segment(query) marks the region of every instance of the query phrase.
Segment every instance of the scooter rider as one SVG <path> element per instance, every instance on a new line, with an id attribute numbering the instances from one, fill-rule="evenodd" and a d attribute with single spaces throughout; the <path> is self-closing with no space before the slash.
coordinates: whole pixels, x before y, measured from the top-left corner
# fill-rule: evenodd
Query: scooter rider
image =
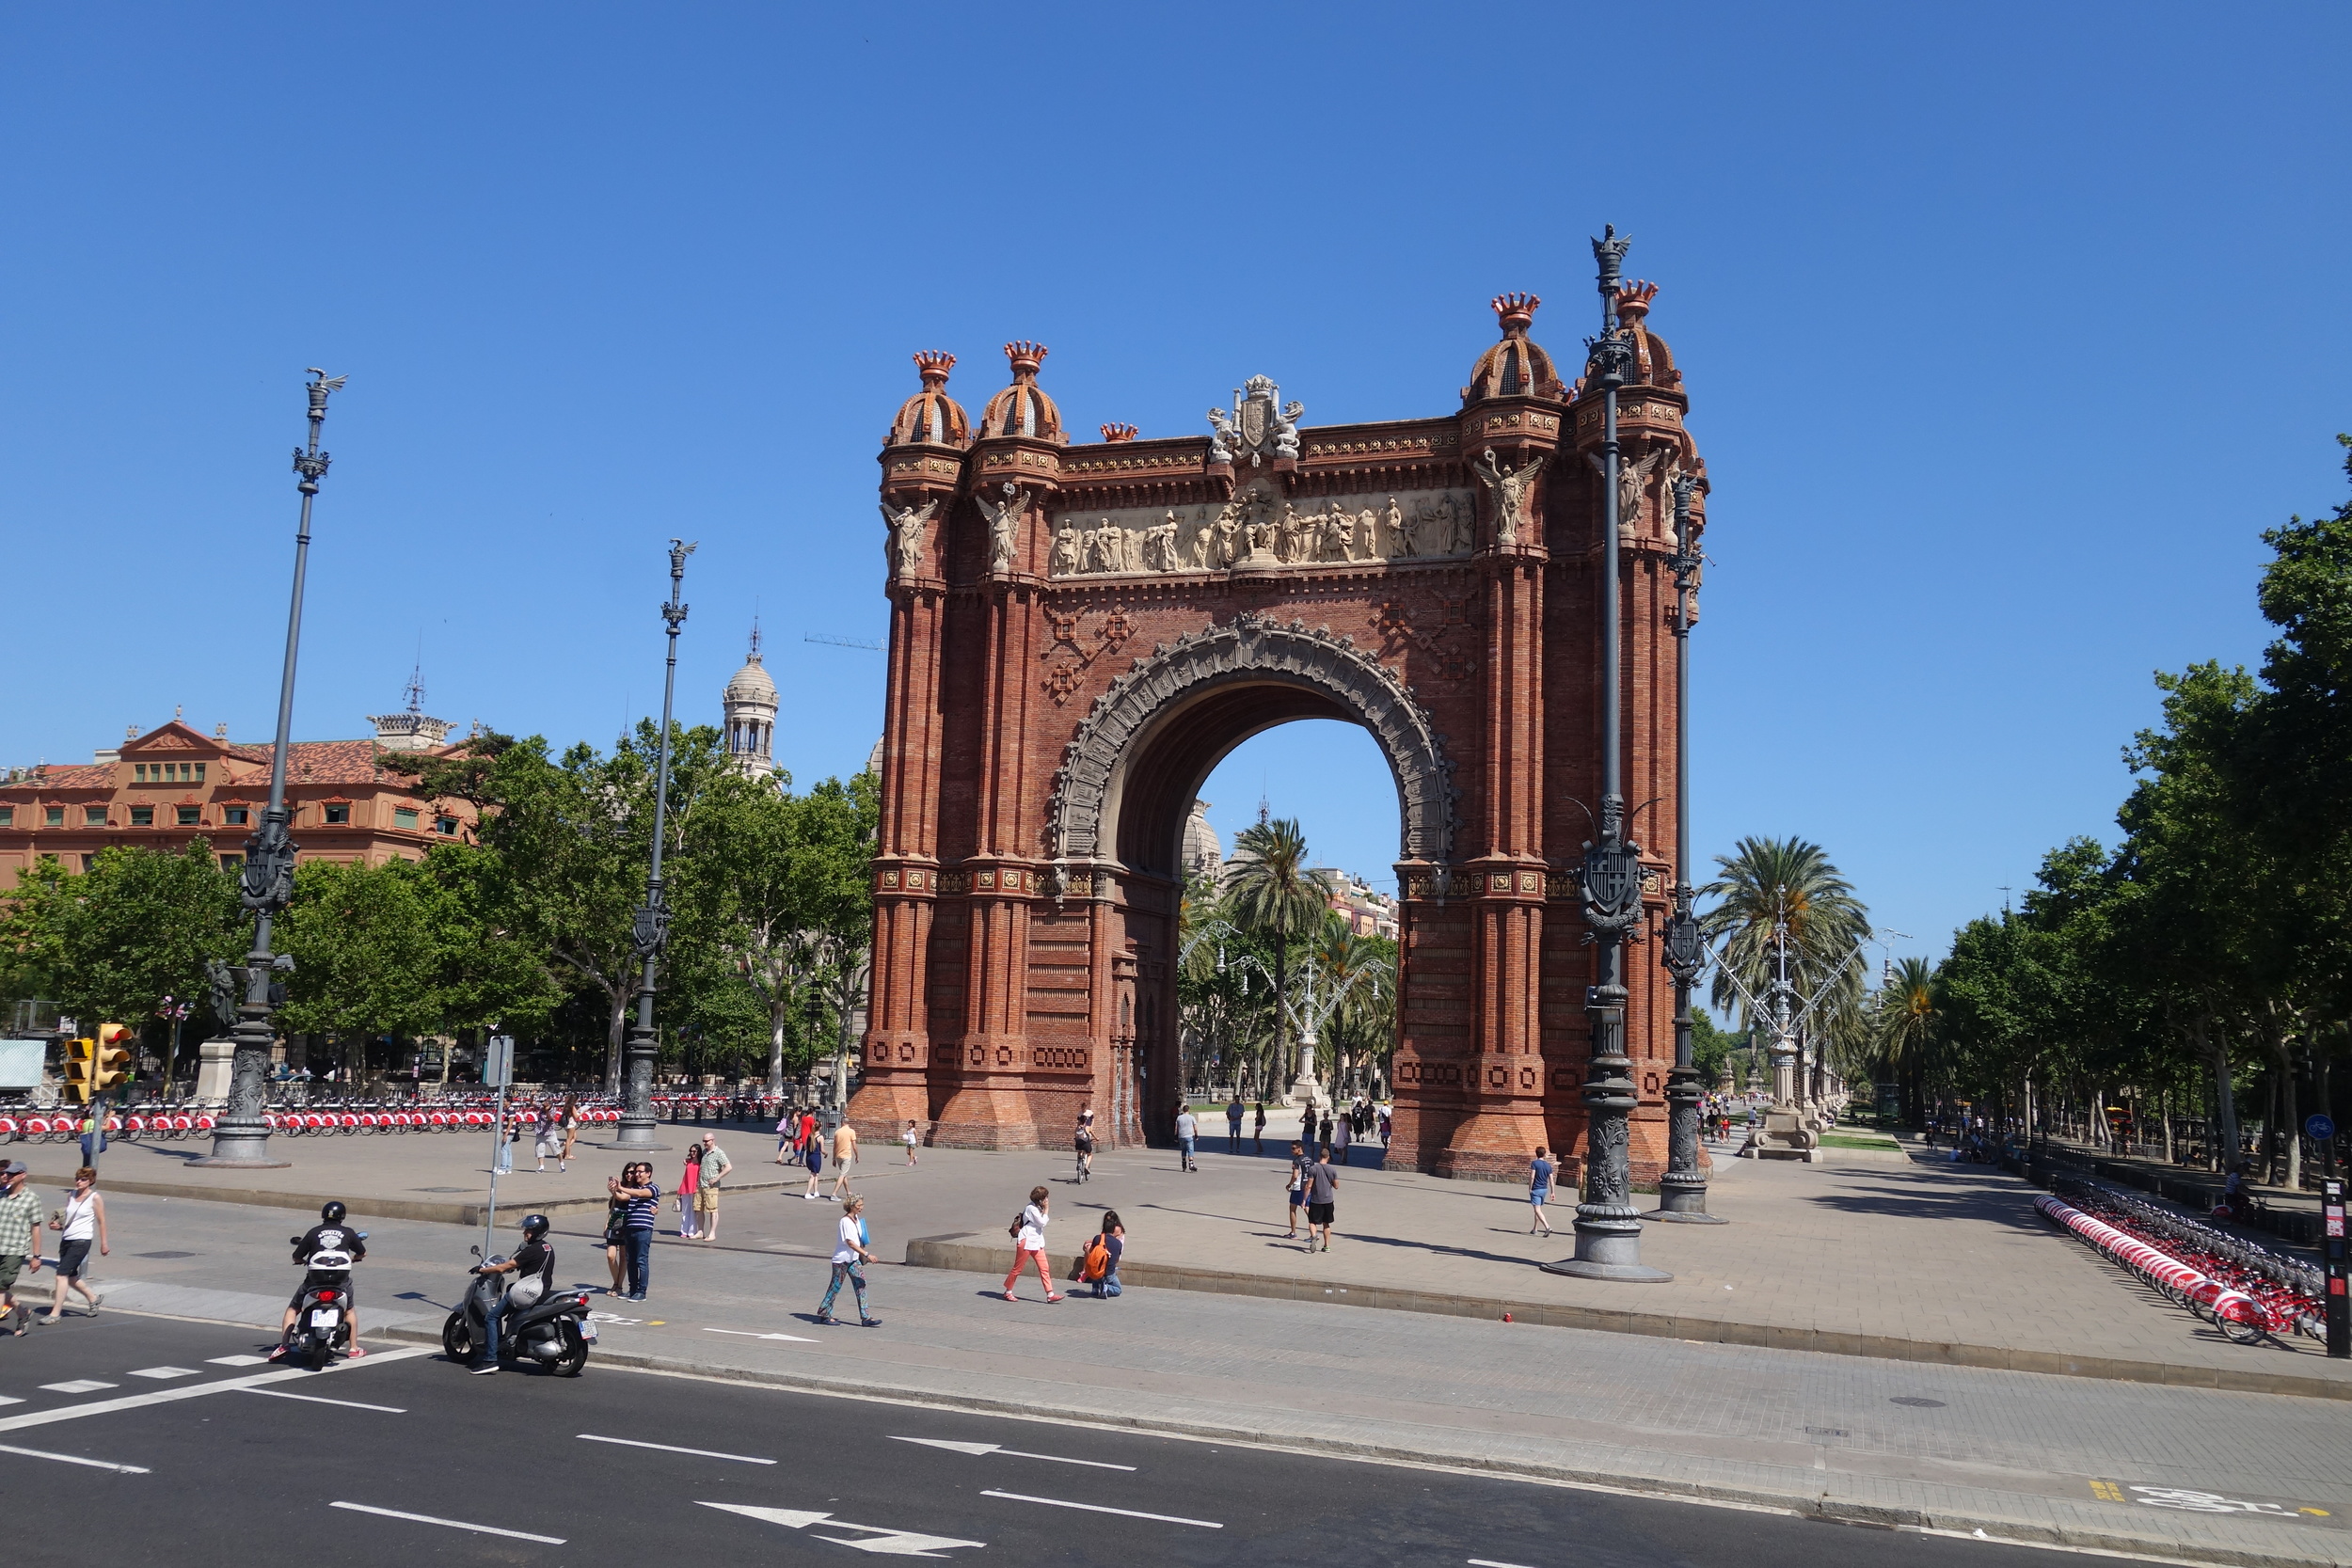
<path id="1" fill-rule="evenodd" d="M 546 1215 L 532 1212 L 520 1223 L 525 1242 L 511 1258 L 501 1262 L 485 1262 L 474 1271 L 479 1276 L 515 1275 L 516 1282 L 496 1296 L 486 1290 L 469 1292 L 468 1304 L 477 1358 L 470 1370 L 478 1374 L 493 1374 L 499 1370 L 498 1338 L 505 1312 L 535 1305 L 552 1287 L 556 1253 L 548 1239 L 551 1223 Z"/>
<path id="2" fill-rule="evenodd" d="M 294 1244 L 292 1259 L 307 1268 L 283 1314 L 280 1344 L 269 1356 L 274 1361 L 287 1354 L 300 1305 L 306 1293 L 315 1287 L 331 1287 L 342 1291 L 349 1335 L 348 1357 L 357 1359 L 368 1354 L 359 1342 L 356 1306 L 347 1267 L 312 1268 L 311 1259 L 323 1253 L 345 1256 L 355 1264 L 365 1259 L 366 1248 L 360 1234 L 345 1226 L 346 1206 L 340 1201 L 329 1201 L 321 1209 L 321 1223 L 305 1233 Z"/>

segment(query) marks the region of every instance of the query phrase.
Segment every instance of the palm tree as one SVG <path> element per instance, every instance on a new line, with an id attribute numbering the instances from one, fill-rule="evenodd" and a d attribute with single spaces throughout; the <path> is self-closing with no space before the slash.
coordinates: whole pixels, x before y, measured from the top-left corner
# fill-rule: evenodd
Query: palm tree
<path id="1" fill-rule="evenodd" d="M 1736 1006 L 1750 1023 L 1760 1021 L 1740 992 L 1761 999 L 1776 977 L 1784 932 L 1789 981 L 1802 999 L 1829 984 L 1806 1030 L 1813 1038 L 1851 1037 L 1860 1032 L 1864 979 L 1861 968 L 1849 962 L 1857 945 L 1871 934 L 1866 909 L 1820 847 L 1803 839 L 1741 838 L 1732 855 L 1717 857 L 1721 876 L 1699 892 L 1721 901 L 1702 918 L 1702 929 L 1710 940 L 1721 939 L 1717 973 L 1710 990 L 1711 1006 L 1727 1012 Z"/>
<path id="2" fill-rule="evenodd" d="M 1881 1071 L 1891 1072 L 1906 1088 L 1908 1097 L 1915 1099 L 1917 1083 L 1932 1040 L 1938 1014 L 1932 969 L 1924 958 L 1911 957 L 1900 961 L 1878 994 L 1874 1017 L 1874 1039 Z M 1918 1107 L 1905 1105 L 1907 1117 Z"/>
<path id="3" fill-rule="evenodd" d="M 1281 1001 L 1286 1000 L 1288 948 L 1292 933 L 1314 930 L 1329 907 L 1330 889 L 1327 875 L 1308 866 L 1308 845 L 1296 819 L 1284 818 L 1258 823 L 1238 834 L 1226 891 L 1234 920 L 1245 927 L 1273 934 L 1277 1005 L 1275 1014 L 1277 1072 L 1286 1061 L 1286 1021 Z"/>

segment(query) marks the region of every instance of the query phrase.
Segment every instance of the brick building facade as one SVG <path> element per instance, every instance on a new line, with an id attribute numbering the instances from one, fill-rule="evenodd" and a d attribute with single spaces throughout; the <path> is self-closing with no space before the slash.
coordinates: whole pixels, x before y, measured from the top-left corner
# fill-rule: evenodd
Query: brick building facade
<path id="1" fill-rule="evenodd" d="M 16 768 L 0 784 L 0 890 L 6 890 L 42 856 L 53 856 L 70 870 L 82 871 L 104 847 L 129 844 L 179 852 L 195 837 L 206 838 L 225 862 L 241 863 L 243 844 L 266 803 L 273 745 L 234 744 L 218 732 L 209 737 L 178 720 L 99 753 L 91 765 Z M 388 752 L 445 752 L 446 723 L 409 713 L 378 718 L 374 738 L 293 743 L 286 786 L 301 859 L 381 863 L 391 857 L 420 860 L 433 843 L 470 838 L 475 813 L 464 800 L 435 800 L 416 794 L 412 781 L 381 766 Z"/>
<path id="2" fill-rule="evenodd" d="M 916 1119 L 943 1145 L 1062 1148 L 1083 1103 L 1119 1142 L 1166 1138 L 1178 1102 L 1175 961 L 1183 839 L 1198 788 L 1227 752 L 1274 723 L 1316 716 L 1362 723 L 1379 741 L 1400 791 L 1400 993 L 1393 1164 L 1448 1175 L 1519 1179 L 1534 1146 L 1581 1151 L 1588 1036 L 1582 997 L 1595 974 L 1574 881 L 1598 798 L 1600 522 L 1599 397 L 1565 383 L 1529 331 L 1537 300 L 1509 294 L 1494 301 L 1502 337 L 1478 357 L 1457 411 L 1433 418 L 1314 428 L 1261 376 L 1201 436 L 1139 441 L 1131 427 L 1105 425 L 1102 443 L 1071 444 L 1040 377 L 1043 348 L 1009 344 L 1012 380 L 973 422 L 946 391 L 952 356 L 917 356 L 923 388 L 900 409 L 880 455 L 892 610 L 871 1010 L 854 1120 L 877 1133 Z M 1645 326 L 1653 289 L 1638 286 L 1620 307 L 1641 352 L 1621 406 L 1627 792 L 1647 856 L 1652 928 L 1663 916 L 1675 825 L 1670 480 L 1703 473 L 1672 354 Z M 1663 1165 L 1672 1004 L 1654 939 L 1632 948 L 1629 1037 L 1640 1095 L 1630 1150 L 1637 1180 Z"/>

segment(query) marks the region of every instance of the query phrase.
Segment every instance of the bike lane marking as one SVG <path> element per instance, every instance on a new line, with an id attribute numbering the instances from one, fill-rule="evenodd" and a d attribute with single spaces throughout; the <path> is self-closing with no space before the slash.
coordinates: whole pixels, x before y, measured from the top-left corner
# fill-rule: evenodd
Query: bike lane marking
<path id="1" fill-rule="evenodd" d="M 57 1453 L 0 1444 L 0 1452 L 18 1456 L 56 1461 L 128 1474 L 151 1474 L 151 1470 L 146 1467 L 119 1464 L 72 1455 Z"/>
<path id="2" fill-rule="evenodd" d="M 588 1433 L 575 1434 L 578 1439 L 653 1449 L 760 1465 L 773 1465 L 778 1462 L 771 1458 L 750 1456 Z"/>
<path id="3" fill-rule="evenodd" d="M 1008 1500 L 1015 1500 L 1080 1511 L 1094 1512 L 1142 1519 L 1212 1528 L 1225 1528 L 1221 1523 L 1117 1508 L 1094 1504 L 993 1490 L 985 1490 L 979 1495 Z"/>
<path id="4" fill-rule="evenodd" d="M 1017 1457 L 1118 1470 L 1133 1473 L 1136 1466 L 1005 1449 L 999 1444 L 894 1435 L 891 1440 L 903 1441 L 976 1456 L 1000 1453 L 1008 1457 Z"/>
<path id="5" fill-rule="evenodd" d="M 333 1501 L 328 1507 L 469 1531 L 551 1544 L 566 1544 L 565 1539 L 508 1528 L 449 1519 L 347 1501 Z"/>
<path id="6" fill-rule="evenodd" d="M 437 1347 L 418 1347 L 375 1352 L 358 1363 L 346 1362 L 320 1373 L 301 1369 L 280 1369 L 262 1373 L 72 1405 L 0 1418 L 0 1433 L 66 1420 L 159 1404 L 217 1393 L 301 1379 L 339 1375 L 380 1364 L 438 1354 Z"/>
<path id="7" fill-rule="evenodd" d="M 249 1387 L 244 1390 L 258 1395 L 385 1413 L 401 1414 L 406 1413 L 405 1408 L 333 1399 L 269 1387 Z"/>

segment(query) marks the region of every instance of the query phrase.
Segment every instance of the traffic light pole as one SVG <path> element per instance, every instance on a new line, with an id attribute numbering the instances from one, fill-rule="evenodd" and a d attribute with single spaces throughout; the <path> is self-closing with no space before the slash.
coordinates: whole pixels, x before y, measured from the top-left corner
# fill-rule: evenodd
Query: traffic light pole
<path id="1" fill-rule="evenodd" d="M 345 382 L 313 368 L 308 389 L 309 446 L 294 451 L 293 467 L 299 476 L 300 512 L 275 743 L 272 752 L 268 801 L 258 831 L 247 839 L 240 896 L 244 907 L 255 913 L 254 942 L 244 973 L 246 989 L 234 1031 L 230 1090 L 227 1110 L 216 1121 L 213 1153 L 192 1164 L 253 1168 L 284 1168 L 289 1163 L 270 1158 L 265 1103 L 267 1063 L 275 1040 L 273 978 L 280 964 L 271 946 L 272 920 L 291 900 L 297 847 L 290 838 L 285 789 L 312 503 L 331 458 L 318 445 L 328 397 Z"/>

